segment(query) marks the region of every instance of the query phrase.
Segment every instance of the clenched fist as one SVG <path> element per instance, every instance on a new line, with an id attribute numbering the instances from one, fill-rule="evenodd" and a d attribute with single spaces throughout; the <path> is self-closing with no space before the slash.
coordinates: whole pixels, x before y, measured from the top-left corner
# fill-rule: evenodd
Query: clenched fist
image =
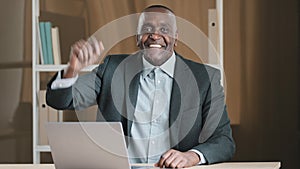
<path id="1" fill-rule="evenodd" d="M 101 59 L 99 59 L 99 58 L 101 54 L 104 50 L 104 47 L 101 41 L 96 40 L 96 38 L 92 37 L 88 40 L 89 41 L 81 40 L 77 41 L 71 48 L 69 65 L 66 71 L 63 76 L 63 78 L 71 78 L 76 76 L 80 71 L 82 69 L 87 66 L 94 64 Z"/>

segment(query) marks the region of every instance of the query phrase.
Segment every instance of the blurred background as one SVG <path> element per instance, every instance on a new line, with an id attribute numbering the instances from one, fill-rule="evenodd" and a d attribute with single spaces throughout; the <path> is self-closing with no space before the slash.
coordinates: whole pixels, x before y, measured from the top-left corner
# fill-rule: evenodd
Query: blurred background
<path id="1" fill-rule="evenodd" d="M 226 100 L 232 124 L 233 132 L 237 147 L 237 151 L 232 161 L 281 161 L 283 168 L 291 169 L 300 167 L 300 81 L 299 32 L 300 2 L 296 0 L 223 0 L 224 10 L 224 67 L 226 78 Z M 0 7 L 0 135 L 0 163 L 32 163 L 32 76 L 31 63 L 32 59 L 31 36 L 31 0 L 0 0 Z M 50 20 L 60 28 L 62 59 L 62 63 L 67 63 L 70 45 L 80 38 L 86 38 L 100 28 L 111 21 L 126 15 L 137 13 L 150 4 L 163 4 L 173 9 L 176 15 L 194 24 L 206 34 L 208 34 L 208 9 L 216 8 L 215 2 L 210 0 L 191 0 L 187 1 L 173 0 L 162 1 L 158 0 L 141 1 L 137 0 L 40 0 L 40 21 Z M 130 53 L 136 50 L 134 37 L 128 37 L 112 48 L 108 53 Z M 192 59 L 198 58 L 185 44 L 180 43 L 176 49 L 177 52 Z M 41 77 L 41 88 L 44 88 L 52 73 L 44 73 Z M 42 162 L 46 163 L 51 162 L 50 153 L 43 153 Z M 75 115 L 67 112 L 66 119 L 77 120 Z"/>

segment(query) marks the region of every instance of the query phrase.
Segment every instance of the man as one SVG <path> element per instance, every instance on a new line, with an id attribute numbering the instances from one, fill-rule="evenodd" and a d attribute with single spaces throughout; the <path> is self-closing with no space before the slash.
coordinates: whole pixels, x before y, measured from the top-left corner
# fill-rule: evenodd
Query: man
<path id="1" fill-rule="evenodd" d="M 102 43 L 94 39 L 88 42 L 82 40 L 77 42 L 72 46 L 69 65 L 66 70 L 60 72 L 49 82 L 47 90 L 47 104 L 57 109 L 81 109 L 98 103 L 97 121 L 121 121 L 126 137 L 129 155 L 132 163 L 155 163 L 155 166 L 164 167 L 180 168 L 193 166 L 199 164 L 209 164 L 228 160 L 234 155 L 235 145 L 231 133 L 230 123 L 225 106 L 223 89 L 220 83 L 220 72 L 214 68 L 187 60 L 174 52 L 178 37 L 175 16 L 172 10 L 164 6 L 154 5 L 143 10 L 139 20 L 137 39 L 137 46 L 141 49 L 136 54 L 130 55 L 107 56 L 102 64 L 90 73 L 83 76 L 77 77 L 80 70 L 86 66 L 93 64 L 104 49 Z"/>

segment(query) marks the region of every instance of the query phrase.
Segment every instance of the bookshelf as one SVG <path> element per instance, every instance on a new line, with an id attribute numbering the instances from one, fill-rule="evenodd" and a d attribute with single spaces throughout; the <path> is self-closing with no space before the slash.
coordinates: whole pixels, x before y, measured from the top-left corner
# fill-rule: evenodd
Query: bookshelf
<path id="1" fill-rule="evenodd" d="M 42 145 L 40 144 L 39 135 L 39 119 L 40 113 L 39 115 L 38 97 L 38 93 L 40 90 L 40 72 L 49 72 L 47 71 L 53 72 L 57 70 L 62 67 L 64 66 L 60 65 L 39 65 L 40 49 L 39 37 L 38 33 L 39 19 L 40 10 L 39 9 L 39 0 L 33 0 L 32 3 L 32 98 L 33 124 L 33 163 L 35 164 L 40 163 L 40 158 L 41 152 L 50 152 L 50 146 L 48 145 Z M 59 120 L 62 120 L 62 116 L 60 110 L 59 113 Z"/>
<path id="2" fill-rule="evenodd" d="M 81 18 L 77 18 L 60 14 L 53 13 L 45 11 L 41 11 L 40 6 L 40 0 L 33 0 L 32 3 L 32 96 L 33 126 L 33 163 L 37 164 L 41 163 L 41 153 L 46 152 L 51 152 L 50 146 L 41 142 L 40 135 L 40 131 L 40 123 L 41 109 L 39 101 L 39 91 L 43 89 L 41 86 L 41 81 L 43 77 L 42 73 L 52 73 L 57 72 L 67 67 L 67 64 L 61 64 L 57 65 L 51 64 L 40 64 L 40 52 L 41 44 L 39 38 L 39 33 L 38 29 L 40 21 L 50 21 L 62 28 L 62 32 L 66 32 L 71 27 L 75 25 L 84 25 L 84 20 Z M 70 36 L 69 32 L 65 33 L 60 37 L 65 39 L 64 43 L 60 45 L 65 49 L 62 49 L 61 54 L 67 56 L 69 51 L 70 44 L 71 44 L 75 41 L 85 36 L 84 28 L 79 27 L 77 32 L 74 32 L 79 36 Z M 57 112 L 57 121 L 63 121 L 63 111 L 59 110 Z M 83 69 L 82 72 L 88 72 L 95 68 L 98 65 L 92 65 Z M 62 58 L 62 63 L 67 63 L 68 57 Z M 69 22 L 64 22 L 67 20 Z"/>
<path id="3" fill-rule="evenodd" d="M 60 65 L 36 65 L 35 68 L 36 66 L 36 71 L 39 72 L 56 72 L 61 70 L 67 67 L 67 65 L 66 64 L 62 64 Z M 96 65 L 90 65 L 92 66 L 88 66 L 82 69 L 82 72 L 88 72 L 92 70 L 98 66 Z"/>

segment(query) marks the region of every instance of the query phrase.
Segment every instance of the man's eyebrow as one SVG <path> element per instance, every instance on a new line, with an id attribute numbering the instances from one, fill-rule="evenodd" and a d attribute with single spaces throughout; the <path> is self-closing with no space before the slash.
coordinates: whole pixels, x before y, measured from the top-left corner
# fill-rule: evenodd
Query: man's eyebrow
<path id="1" fill-rule="evenodd" d="M 157 24 L 160 26 L 171 26 L 172 24 L 173 23 L 165 22 L 162 21 Z M 150 22 L 145 22 L 141 25 L 144 26 L 154 26 L 154 24 Z"/>
<path id="2" fill-rule="evenodd" d="M 171 27 L 171 24 L 169 23 L 163 22 L 158 24 L 161 26 L 166 26 Z"/>
<path id="3" fill-rule="evenodd" d="M 146 23 L 143 23 L 142 26 L 152 26 L 154 25 L 149 22 Z"/>

